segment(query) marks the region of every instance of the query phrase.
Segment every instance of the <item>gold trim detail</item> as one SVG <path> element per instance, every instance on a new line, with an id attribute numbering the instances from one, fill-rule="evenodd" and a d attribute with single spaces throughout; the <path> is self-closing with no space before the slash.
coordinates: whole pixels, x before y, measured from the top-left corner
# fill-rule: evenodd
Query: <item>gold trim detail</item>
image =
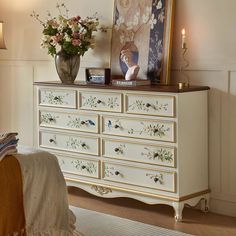
<path id="1" fill-rule="evenodd" d="M 105 188 L 109 188 L 112 190 L 122 191 L 130 193 L 132 193 L 149 197 L 159 198 L 159 199 L 172 201 L 175 202 L 179 202 L 183 201 L 196 197 L 206 194 L 210 193 L 211 192 L 210 189 L 205 190 L 203 191 L 197 192 L 193 194 L 181 197 L 182 198 L 175 197 L 165 196 L 158 194 L 147 193 L 145 192 L 132 190 L 130 189 L 113 186 L 102 184 L 98 184 L 94 185 L 94 183 L 92 182 L 75 179 L 67 177 L 65 177 L 65 180 L 68 181 L 85 184 L 89 185 L 97 186 Z"/>
<path id="2" fill-rule="evenodd" d="M 184 201 L 192 198 L 197 197 L 201 195 L 207 194 L 211 192 L 211 191 L 212 190 L 209 189 L 199 192 L 191 194 L 186 196 L 180 197 L 179 201 Z"/>
<path id="3" fill-rule="evenodd" d="M 105 194 L 111 193 L 112 191 L 112 189 L 110 188 L 104 187 L 102 186 L 92 185 L 91 188 L 92 189 L 94 190 L 102 196 Z"/>
<path id="4" fill-rule="evenodd" d="M 136 194 L 145 196 L 149 197 L 158 198 L 163 200 L 167 200 L 177 202 L 179 202 L 179 198 L 175 197 L 164 196 L 164 195 L 148 193 L 140 191 L 136 191 L 131 189 L 123 188 L 115 186 L 108 185 L 106 184 L 102 184 L 96 183 L 96 186 L 106 187 L 111 189 L 114 190 L 126 192 Z M 80 183 L 88 185 L 94 185 L 94 183 L 92 182 L 81 180 L 76 179 L 67 177 L 65 175 L 65 180 L 68 181 L 74 182 L 76 183 Z"/>

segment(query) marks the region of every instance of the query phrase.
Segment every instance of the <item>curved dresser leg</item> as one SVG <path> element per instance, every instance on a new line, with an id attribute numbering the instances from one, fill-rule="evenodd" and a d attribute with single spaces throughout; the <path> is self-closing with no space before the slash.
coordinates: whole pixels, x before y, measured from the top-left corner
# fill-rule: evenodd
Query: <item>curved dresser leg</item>
<path id="1" fill-rule="evenodd" d="M 181 222 L 182 220 L 182 212 L 184 207 L 184 203 L 178 202 L 174 202 L 173 205 L 173 207 L 175 211 L 175 221 L 177 222 Z"/>
<path id="2" fill-rule="evenodd" d="M 207 193 L 201 201 L 201 211 L 205 213 L 209 212 L 209 203 L 210 195 L 208 194 Z"/>

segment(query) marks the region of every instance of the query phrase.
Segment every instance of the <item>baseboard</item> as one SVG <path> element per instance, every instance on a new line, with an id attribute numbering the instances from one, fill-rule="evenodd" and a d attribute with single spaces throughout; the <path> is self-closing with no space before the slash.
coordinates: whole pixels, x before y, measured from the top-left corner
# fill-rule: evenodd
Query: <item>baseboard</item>
<path id="1" fill-rule="evenodd" d="M 225 201 L 217 199 L 210 198 L 210 211 L 215 213 L 224 215 L 236 217 L 236 202 Z"/>

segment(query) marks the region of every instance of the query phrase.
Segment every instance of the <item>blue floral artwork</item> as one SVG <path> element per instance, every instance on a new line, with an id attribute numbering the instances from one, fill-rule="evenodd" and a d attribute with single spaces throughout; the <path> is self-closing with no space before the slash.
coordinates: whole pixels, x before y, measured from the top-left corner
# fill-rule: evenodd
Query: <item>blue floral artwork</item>
<path id="1" fill-rule="evenodd" d="M 164 67 L 163 66 L 163 60 L 165 52 L 164 46 L 165 44 L 165 39 L 168 35 L 166 31 L 166 24 L 170 22 L 166 20 L 169 13 L 169 6 L 172 5 L 173 0 L 115 0 L 114 13 L 114 23 L 112 39 L 112 46 L 111 67 L 112 75 L 119 75 L 124 76 L 128 71 L 137 66 L 139 70 L 137 78 L 140 79 L 151 79 L 153 83 L 159 83 L 165 81 L 163 74 Z"/>

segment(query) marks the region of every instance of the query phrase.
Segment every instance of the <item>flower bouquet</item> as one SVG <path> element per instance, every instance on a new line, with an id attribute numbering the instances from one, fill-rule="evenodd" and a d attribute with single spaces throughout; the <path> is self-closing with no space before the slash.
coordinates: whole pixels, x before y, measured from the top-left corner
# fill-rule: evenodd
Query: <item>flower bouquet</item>
<path id="1" fill-rule="evenodd" d="M 43 35 L 41 43 L 41 47 L 47 49 L 49 54 L 54 57 L 55 55 L 55 62 L 58 74 L 63 83 L 73 83 L 77 75 L 79 69 L 80 61 L 80 56 L 83 56 L 85 52 L 94 47 L 95 43 L 95 39 L 94 32 L 98 30 L 99 21 L 95 14 L 94 16 L 83 19 L 79 16 L 69 17 L 67 12 L 69 12 L 64 3 L 56 5 L 59 13 L 57 17 L 53 17 L 49 11 L 48 14 L 48 18 L 44 21 L 40 19 L 39 14 L 33 11 L 32 15 L 30 16 L 39 21 L 43 28 Z"/>

